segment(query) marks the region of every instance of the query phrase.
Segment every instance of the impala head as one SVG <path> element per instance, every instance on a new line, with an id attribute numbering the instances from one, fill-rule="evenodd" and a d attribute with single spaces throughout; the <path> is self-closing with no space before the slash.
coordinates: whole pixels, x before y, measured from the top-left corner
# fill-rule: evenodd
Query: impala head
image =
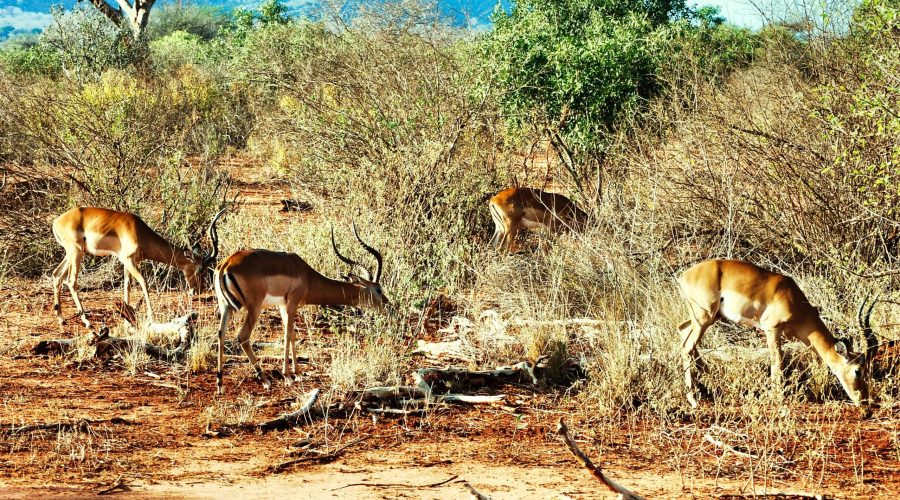
<path id="1" fill-rule="evenodd" d="M 845 391 L 857 405 L 869 400 L 868 383 L 868 370 L 871 362 L 877 352 L 878 344 L 870 323 L 870 317 L 878 297 L 866 308 L 868 297 L 867 295 L 858 311 L 858 321 L 866 342 L 866 348 L 865 352 L 858 353 L 850 351 L 848 347 L 848 341 L 842 339 L 835 342 L 835 350 L 840 357 L 839 363 L 832 368 Z"/>
<path id="2" fill-rule="evenodd" d="M 184 254 L 186 258 L 185 264 L 180 267 L 183 272 L 188 283 L 189 289 L 192 294 L 198 293 L 202 290 L 203 282 L 203 277 L 206 273 L 206 271 L 215 265 L 218 255 L 218 239 L 215 225 L 226 209 L 222 208 L 215 216 L 209 226 L 207 232 L 211 242 L 211 248 L 209 252 L 204 254 L 198 242 L 193 246 L 191 251 L 185 250 Z"/>
<path id="3" fill-rule="evenodd" d="M 864 353 L 857 353 L 849 351 L 845 341 L 840 340 L 835 343 L 835 350 L 841 358 L 836 365 L 831 366 L 831 369 L 841 384 L 847 394 L 855 404 L 860 404 L 868 399 L 867 372 L 867 361 Z"/>
<path id="4" fill-rule="evenodd" d="M 364 242 L 359 235 L 354 222 L 352 226 L 353 233 L 363 248 L 375 258 L 376 262 L 376 270 L 373 278 L 369 270 L 356 261 L 342 255 L 338 250 L 335 240 L 333 226 L 331 229 L 331 236 L 333 249 L 337 257 L 342 261 L 351 267 L 351 272 L 343 277 L 348 281 L 364 289 L 365 293 L 365 300 L 363 305 L 381 310 L 386 307 L 390 307 L 390 303 L 384 294 L 380 284 L 383 262 L 382 255 L 376 250 Z M 354 273 L 353 269 L 357 267 L 361 269 L 363 276 Z"/>

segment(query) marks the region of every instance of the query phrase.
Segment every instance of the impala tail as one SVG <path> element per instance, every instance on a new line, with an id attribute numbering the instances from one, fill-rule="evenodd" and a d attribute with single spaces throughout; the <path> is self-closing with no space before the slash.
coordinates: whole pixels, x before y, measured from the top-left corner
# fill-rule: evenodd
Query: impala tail
<path id="1" fill-rule="evenodd" d="M 230 307 L 236 311 L 242 310 L 245 299 L 244 295 L 236 279 L 228 270 L 227 266 L 222 266 L 216 270 L 215 277 L 215 290 L 217 298 L 220 304 L 227 303 Z"/>

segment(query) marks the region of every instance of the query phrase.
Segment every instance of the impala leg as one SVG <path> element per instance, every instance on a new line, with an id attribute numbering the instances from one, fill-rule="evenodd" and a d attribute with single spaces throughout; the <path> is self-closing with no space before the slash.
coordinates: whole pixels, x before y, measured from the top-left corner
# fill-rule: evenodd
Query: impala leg
<path id="1" fill-rule="evenodd" d="M 694 394 L 695 384 L 702 391 L 702 387 L 693 380 L 691 371 L 696 370 L 698 374 L 704 370 L 704 363 L 698 358 L 696 349 L 697 345 L 707 329 L 716 321 L 718 309 L 718 303 L 714 302 L 707 308 L 700 307 L 693 302 L 689 302 L 689 310 L 691 314 L 691 319 L 682 323 L 679 327 L 682 339 L 681 351 L 683 368 L 685 373 L 685 382 L 688 400 L 692 407 L 697 408 L 698 402 Z"/>
<path id="2" fill-rule="evenodd" d="M 780 331 L 774 328 L 770 328 L 765 330 L 766 337 L 771 359 L 770 374 L 772 385 L 777 394 L 783 394 L 784 385 L 783 372 L 783 358 L 782 343 L 783 337 Z"/>
<path id="3" fill-rule="evenodd" d="M 145 303 L 147 310 L 147 316 L 149 324 L 154 324 L 154 317 L 151 305 L 148 288 L 145 280 L 134 261 L 129 258 L 122 261 L 126 271 L 138 282 L 142 290 Z M 126 285 L 126 294 L 127 292 L 128 287 Z"/>
<path id="4" fill-rule="evenodd" d="M 506 232 L 505 237 L 506 248 L 507 252 L 511 253 L 515 253 L 518 249 L 516 243 L 516 239 L 520 228 L 520 224 L 513 221 L 509 221 L 509 226 Z"/>
<path id="5" fill-rule="evenodd" d="M 220 303 L 220 322 L 218 334 L 217 379 L 217 393 L 221 395 L 224 394 L 223 379 L 224 351 L 224 339 L 226 330 L 227 330 L 232 308 L 226 304 Z"/>
<path id="6" fill-rule="evenodd" d="M 126 266 L 124 268 L 123 291 L 123 301 L 125 305 L 130 305 L 130 294 L 131 274 Z"/>
<path id="7" fill-rule="evenodd" d="M 87 318 L 81 302 L 77 292 L 77 280 L 84 254 L 80 249 L 76 249 L 74 254 L 70 258 L 67 256 L 68 262 L 69 260 L 67 285 L 71 294 L 76 307 L 77 314 L 79 315 L 85 327 L 90 328 L 91 325 Z"/>
<path id="8" fill-rule="evenodd" d="M 694 393 L 694 382 L 691 373 L 695 366 L 696 346 L 706 329 L 700 324 L 692 320 L 681 324 L 682 344 L 681 354 L 687 392 L 687 399 L 693 408 L 698 408 L 698 403 Z"/>
<path id="9" fill-rule="evenodd" d="M 260 313 L 260 309 L 247 307 L 247 314 L 238 336 L 238 341 L 242 349 L 248 358 L 251 366 L 257 375 L 262 381 L 264 388 L 268 391 L 271 387 L 271 382 L 268 376 L 262 370 L 259 366 L 258 360 L 253 352 L 249 339 L 253 329 L 258 319 Z"/>
<path id="10" fill-rule="evenodd" d="M 496 249 L 500 249 L 499 245 L 500 245 L 505 235 L 505 226 L 504 219 L 497 209 L 493 205 L 489 205 L 490 212 L 495 226 L 494 232 L 490 241 L 491 245 Z"/>
<path id="11" fill-rule="evenodd" d="M 490 240 L 490 245 L 497 249 L 503 235 L 503 230 L 501 225 L 495 225 L 495 229 L 493 234 Z"/>
<path id="12" fill-rule="evenodd" d="M 296 335 L 297 337 L 295 326 L 294 327 L 296 316 L 296 307 L 293 312 L 290 316 L 291 332 L 290 338 L 291 336 L 290 344 L 291 350 L 290 354 L 294 381 L 299 381 L 300 378 L 297 371 L 297 356 L 296 348 L 297 342 Z"/>
<path id="13" fill-rule="evenodd" d="M 60 292 L 63 285 L 63 282 L 67 273 L 68 259 L 66 256 L 59 265 L 54 269 L 53 274 L 54 311 L 61 327 L 64 321 L 61 311 Z"/>
<path id="14" fill-rule="evenodd" d="M 283 324 L 284 332 L 284 351 L 282 372 L 284 376 L 284 384 L 290 386 L 296 378 L 296 364 L 294 324 L 296 312 L 296 308 L 289 305 L 285 305 L 279 307 Z M 289 357 L 291 361 L 289 370 Z"/>

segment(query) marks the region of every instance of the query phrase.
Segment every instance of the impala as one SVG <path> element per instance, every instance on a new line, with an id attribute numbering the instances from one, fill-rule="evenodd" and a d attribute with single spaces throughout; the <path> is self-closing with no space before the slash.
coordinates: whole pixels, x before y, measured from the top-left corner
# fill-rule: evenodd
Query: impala
<path id="1" fill-rule="evenodd" d="M 795 339 L 813 348 L 838 379 L 848 396 L 857 405 L 868 400 L 868 389 L 866 379 L 868 360 L 872 358 L 877 347 L 869 322 L 874 302 L 863 319 L 862 306 L 857 317 L 865 335 L 867 347 L 865 354 L 850 352 L 846 343 L 835 338 L 823 322 L 817 309 L 810 304 L 806 296 L 790 277 L 768 271 L 748 262 L 729 260 L 708 260 L 695 265 L 683 273 L 678 280 L 681 294 L 687 303 L 691 318 L 678 326 L 682 336 L 681 350 L 689 403 L 696 408 L 691 371 L 695 359 L 696 347 L 707 328 L 721 318 L 744 325 L 757 327 L 765 332 L 771 359 L 771 377 L 774 385 L 780 388 L 783 382 L 783 361 L 782 342 L 787 339 Z"/>
<path id="2" fill-rule="evenodd" d="M 358 234 L 354 223 L 353 232 L 362 247 L 376 259 L 377 267 L 373 278 L 363 267 L 365 278 L 351 272 L 345 277 L 346 281 L 334 280 L 321 275 L 296 254 L 263 250 L 242 250 L 234 253 L 220 263 L 215 270 L 214 283 L 220 314 L 217 380 L 217 393 L 223 394 L 224 337 L 232 312 L 246 308 L 246 315 L 237 340 L 266 389 L 271 389 L 271 383 L 267 375 L 260 369 L 249 339 L 261 311 L 265 306 L 278 305 L 284 330 L 284 352 L 283 373 L 285 384 L 289 385 L 296 376 L 296 361 L 294 323 L 298 307 L 302 305 L 342 305 L 365 306 L 379 309 L 390 305 L 381 288 L 382 257 L 379 252 L 365 243 Z M 332 228 L 332 246 L 339 259 L 353 267 L 360 264 L 340 254 L 336 245 Z M 291 372 L 287 363 L 290 355 Z"/>
<path id="3" fill-rule="evenodd" d="M 138 266 L 143 260 L 150 260 L 177 267 L 182 270 L 192 293 L 201 291 L 203 270 L 215 262 L 218 252 L 218 243 L 215 225 L 224 209 L 214 217 L 207 231 L 212 243 L 212 251 L 202 256 L 199 247 L 189 250 L 174 246 L 148 226 L 141 218 L 131 213 L 92 207 L 74 207 L 53 220 L 52 229 L 55 240 L 65 249 L 65 257 L 53 272 L 54 286 L 54 307 L 59 323 L 63 324 L 60 300 L 60 291 L 65 278 L 78 313 L 86 327 L 90 327 L 77 292 L 77 279 L 85 253 L 100 256 L 115 255 L 124 267 L 124 303 L 128 304 L 132 277 L 140 284 L 146 305 L 148 322 L 153 323 L 154 319 L 147 286 Z"/>
<path id="4" fill-rule="evenodd" d="M 495 231 L 491 239 L 492 245 L 502 251 L 514 252 L 516 235 L 521 228 L 532 229 L 546 227 L 554 232 L 566 229 L 583 227 L 588 216 L 569 199 L 561 194 L 552 193 L 530 188 L 511 187 L 503 190 L 489 199 L 489 207 L 495 226 Z"/>

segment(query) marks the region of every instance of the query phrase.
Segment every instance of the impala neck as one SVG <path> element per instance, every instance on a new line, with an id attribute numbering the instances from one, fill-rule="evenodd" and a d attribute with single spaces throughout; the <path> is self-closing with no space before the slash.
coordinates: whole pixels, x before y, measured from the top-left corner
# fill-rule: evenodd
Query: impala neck
<path id="1" fill-rule="evenodd" d="M 836 339 L 820 319 L 817 317 L 810 321 L 806 328 L 805 327 L 807 343 L 813 347 L 825 363 L 831 368 L 845 364 L 845 359 L 836 351 L 835 346 Z"/>
<path id="2" fill-rule="evenodd" d="M 170 243 L 157 233 L 151 231 L 144 240 L 141 241 L 140 252 L 144 259 L 182 268 L 189 266 L 196 266 L 196 262 L 186 256 L 186 252 L 193 255 L 193 253 L 175 246 Z"/>
<path id="3" fill-rule="evenodd" d="M 355 284 L 328 278 L 319 274 L 315 280 L 310 285 L 310 292 L 306 299 L 306 304 L 319 305 L 349 305 L 353 306 L 364 305 L 366 293 L 365 289 L 361 286 Z"/>

